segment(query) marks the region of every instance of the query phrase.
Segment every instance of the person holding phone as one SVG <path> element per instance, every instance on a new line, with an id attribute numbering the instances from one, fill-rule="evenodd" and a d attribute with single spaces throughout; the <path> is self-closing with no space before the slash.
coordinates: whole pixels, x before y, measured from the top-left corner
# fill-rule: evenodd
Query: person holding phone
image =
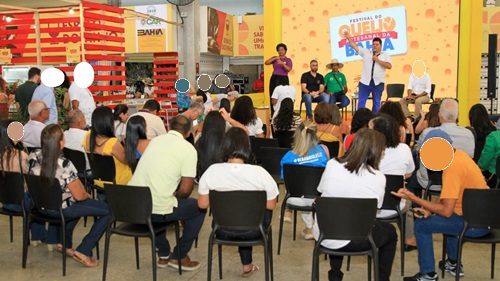
<path id="1" fill-rule="evenodd" d="M 430 75 L 426 72 L 420 77 L 416 76 L 413 72 L 410 75 L 408 85 L 407 96 L 399 100 L 404 113 L 406 117 L 412 116 L 408 108 L 408 104 L 415 104 L 415 118 L 421 115 L 422 109 L 422 104 L 428 103 L 430 99 L 430 95 L 432 82 Z"/>

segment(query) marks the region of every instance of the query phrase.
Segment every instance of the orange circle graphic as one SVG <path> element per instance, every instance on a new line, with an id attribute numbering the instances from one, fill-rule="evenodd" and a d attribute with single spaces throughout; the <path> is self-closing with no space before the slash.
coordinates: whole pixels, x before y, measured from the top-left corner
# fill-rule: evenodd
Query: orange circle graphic
<path id="1" fill-rule="evenodd" d="M 452 146 L 448 141 L 443 138 L 437 137 L 432 137 L 425 142 L 420 149 L 420 158 L 423 165 L 428 169 L 434 171 L 441 171 L 445 169 L 452 163 L 454 156 L 454 150 Z"/>

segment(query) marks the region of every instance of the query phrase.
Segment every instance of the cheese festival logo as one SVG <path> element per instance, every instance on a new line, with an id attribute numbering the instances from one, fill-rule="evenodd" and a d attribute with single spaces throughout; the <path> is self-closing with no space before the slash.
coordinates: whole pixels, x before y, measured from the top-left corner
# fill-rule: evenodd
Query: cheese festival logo
<path id="1" fill-rule="evenodd" d="M 395 7 L 336 17 L 330 18 L 330 29 L 332 58 L 336 58 L 342 62 L 352 61 L 361 59 L 350 45 L 344 35 L 347 31 L 357 45 L 364 48 L 371 49 L 373 38 L 378 37 L 382 39 L 382 50 L 392 55 L 405 54 L 407 50 L 406 17 L 406 11 L 404 6 L 399 7 Z"/>

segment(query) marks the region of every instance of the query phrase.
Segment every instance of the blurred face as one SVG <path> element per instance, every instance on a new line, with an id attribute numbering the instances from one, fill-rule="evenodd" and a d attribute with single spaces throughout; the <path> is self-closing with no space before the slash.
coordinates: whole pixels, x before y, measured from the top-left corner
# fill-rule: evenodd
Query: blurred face
<path id="1" fill-rule="evenodd" d="M 310 65 L 311 71 L 313 72 L 317 72 L 318 70 L 318 63 L 316 62 L 312 62 Z"/>
<path id="2" fill-rule="evenodd" d="M 279 46 L 278 51 L 279 56 L 284 56 L 286 55 L 286 51 L 284 47 L 280 47 Z"/>
<path id="3" fill-rule="evenodd" d="M 372 44 L 373 48 L 373 51 L 377 53 L 379 53 L 381 50 L 381 45 L 378 41 L 374 41 Z"/>

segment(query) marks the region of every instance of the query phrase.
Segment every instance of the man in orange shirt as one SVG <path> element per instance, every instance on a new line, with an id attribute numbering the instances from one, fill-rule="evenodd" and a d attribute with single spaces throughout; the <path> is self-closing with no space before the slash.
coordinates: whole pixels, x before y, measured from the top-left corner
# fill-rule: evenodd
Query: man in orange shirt
<path id="1" fill-rule="evenodd" d="M 403 281 L 431 281 L 438 280 L 438 275 L 435 271 L 435 265 L 432 235 L 436 233 L 448 235 L 446 251 L 448 258 L 442 265 L 440 262 L 440 268 L 444 268 L 450 274 L 455 275 L 458 255 L 458 236 L 463 228 L 464 222 L 462 210 L 462 200 L 464 189 L 468 188 L 485 189 L 488 187 L 480 169 L 469 155 L 463 151 L 455 149 L 453 161 L 447 168 L 443 170 L 442 181 L 442 189 L 439 201 L 435 203 L 421 199 L 406 189 L 401 189 L 394 195 L 407 199 L 422 207 L 414 208 L 415 212 L 415 216 L 420 219 L 415 221 L 414 231 L 417 242 L 418 251 L 419 273 L 411 277 L 405 277 Z M 424 141 L 433 137 L 440 137 L 452 143 L 450 136 L 440 129 L 432 130 L 425 138 Z M 465 234 L 467 237 L 480 237 L 489 233 L 488 229 L 468 229 Z M 460 276 L 464 276 L 462 267 L 460 264 Z"/>

